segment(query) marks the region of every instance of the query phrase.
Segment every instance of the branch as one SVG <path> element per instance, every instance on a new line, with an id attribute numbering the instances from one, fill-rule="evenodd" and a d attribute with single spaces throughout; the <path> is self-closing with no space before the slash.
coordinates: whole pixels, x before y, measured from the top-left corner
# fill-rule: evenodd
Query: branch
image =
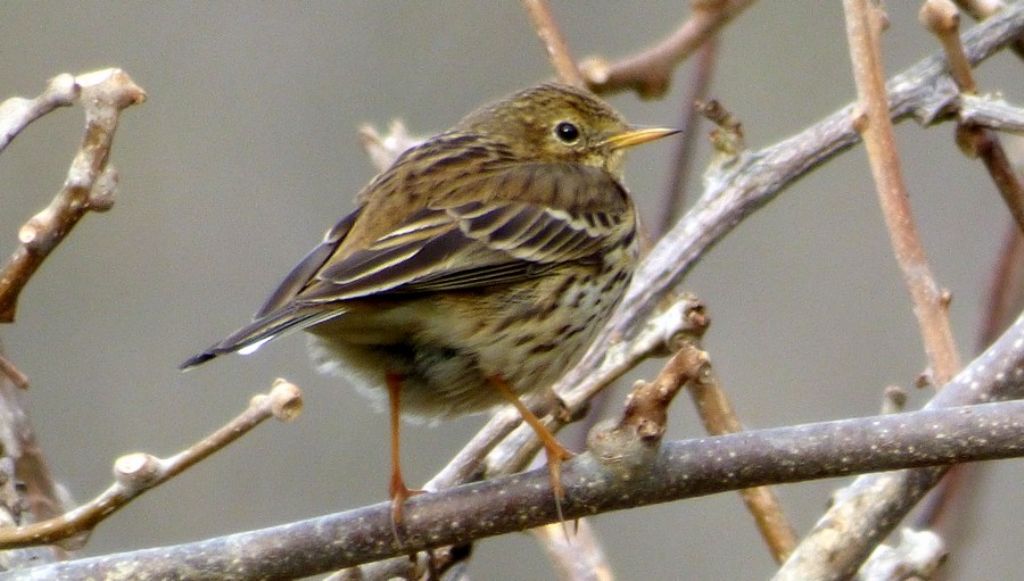
<path id="1" fill-rule="evenodd" d="M 655 46 L 649 48 L 636 55 L 611 63 L 596 57 L 585 59 L 579 67 L 586 83 L 593 92 L 600 94 L 610 93 L 626 90 L 634 90 L 643 98 L 658 98 L 668 91 L 673 70 L 678 65 L 729 22 L 752 4 L 756 0 L 692 0 L 692 14 L 675 32 Z"/>
<path id="2" fill-rule="evenodd" d="M 595 394 L 647 357 L 664 349 L 664 330 L 658 330 L 653 323 L 642 324 L 707 251 L 747 217 L 776 197 L 785 186 L 857 143 L 859 138 L 850 121 L 854 105 L 849 105 L 790 139 L 755 152 L 746 152 L 708 177 L 703 195 L 691 210 L 652 250 L 640 264 L 621 306 L 593 343 L 590 353 L 554 387 L 556 392 L 577 411 Z M 504 410 L 497 413 L 425 488 L 439 490 L 478 479 L 486 472 L 491 475 L 518 471 L 538 446 L 529 430 L 514 430 L 521 420 L 514 411 Z M 932 55 L 889 81 L 890 116 L 899 122 L 914 116 L 924 124 L 936 121 L 958 94 L 947 77 L 942 55 Z M 967 57 L 974 66 L 998 51 L 1024 31 L 1024 6 L 1015 5 L 963 35 Z M 672 321 L 667 312 L 656 319 Z"/>
<path id="3" fill-rule="evenodd" d="M 794 529 L 785 516 L 778 498 L 770 487 L 762 486 L 740 490 L 740 494 L 748 510 L 754 518 L 759 532 L 766 543 L 774 559 L 781 564 L 795 548 L 797 539 Z M 698 376 L 689 386 L 692 399 L 706 431 L 712 435 L 719 435 L 742 432 L 743 428 L 717 375 L 713 371 L 709 360 L 707 372 Z"/>
<path id="4" fill-rule="evenodd" d="M 1024 456 L 1024 402 L 1014 402 L 835 421 L 675 442 L 653 443 L 653 462 L 631 463 L 631 458 L 598 458 L 588 453 L 565 464 L 563 476 L 567 494 L 563 506 L 566 519 L 760 485 L 841 476 L 859 472 Z M 288 524 L 191 543 L 78 560 L 18 571 L 36 578 L 103 578 L 113 573 L 132 578 L 170 578 L 187 569 L 190 579 L 244 579 L 256 572 L 266 578 L 295 578 L 444 545 L 450 545 L 556 522 L 558 518 L 545 469 L 410 498 L 406 505 L 402 545 L 393 540 L 389 502 Z"/>
<path id="5" fill-rule="evenodd" d="M 957 130 L 957 137 L 963 151 L 969 156 L 981 158 L 1004 200 L 1019 228 L 1024 232 L 1024 185 L 1019 178 L 995 131 L 989 128 L 959 122 Z M 926 0 L 920 12 L 922 22 L 939 40 L 946 54 L 952 76 L 961 93 L 969 95 L 976 93 L 977 88 L 970 65 L 964 55 L 958 34 L 959 24 L 959 13 L 951 0 Z"/>
<path id="6" fill-rule="evenodd" d="M 554 18 L 547 0 L 522 0 L 524 7 L 528 13 L 537 33 L 544 45 L 552 64 L 556 71 L 560 81 L 578 87 L 585 86 L 583 79 L 569 51 L 568 46 Z"/>
<path id="7" fill-rule="evenodd" d="M 59 107 L 70 106 L 80 95 L 80 86 L 71 74 L 62 74 L 50 80 L 42 94 L 32 99 L 28 99 L 17 97 L 9 98 L 0 104 L 0 152 L 2 152 L 18 134 L 33 121 Z"/>
<path id="8" fill-rule="evenodd" d="M 673 157 L 674 161 L 671 167 L 669 180 L 662 202 L 661 217 L 655 223 L 650 236 L 656 240 L 676 222 L 685 205 L 686 197 L 686 184 L 697 148 L 701 116 L 698 111 L 697 102 L 705 100 L 714 74 L 718 53 L 716 40 L 712 38 L 701 47 L 690 82 L 682 102 L 682 116 L 679 126 L 680 134 Z"/>
<path id="9" fill-rule="evenodd" d="M 913 217 L 899 159 L 885 90 L 880 37 L 885 16 L 879 7 L 868 4 L 868 0 L 844 0 L 848 39 L 859 100 L 859 111 L 853 123 L 864 139 L 871 169 L 893 249 L 911 298 L 932 373 L 934 386 L 944 384 L 959 370 L 961 364 L 948 319 L 948 297 L 934 280 Z"/>
<path id="10" fill-rule="evenodd" d="M 1024 109 L 1009 104 L 999 99 L 988 96 L 961 95 L 957 108 L 958 119 L 961 123 L 976 125 L 1002 131 L 1008 131 L 1024 135 Z"/>
<path id="11" fill-rule="evenodd" d="M 977 20 L 985 20 L 1005 8 L 1005 3 L 1001 0 L 956 0 L 957 4 L 973 18 Z M 1011 48 L 1019 57 L 1024 58 L 1024 37 L 1019 37 L 1012 43 Z"/>
<path id="12" fill-rule="evenodd" d="M 683 279 L 700 258 L 728 233 L 758 209 L 773 200 L 786 186 L 858 142 L 859 137 L 851 122 L 854 105 L 851 104 L 791 138 L 758 151 L 742 153 L 736 161 L 707 177 L 704 193 L 690 211 L 654 247 L 638 267 L 627 293 L 613 318 L 599 334 L 594 344 L 598 346 L 633 337 L 638 326 Z M 957 97 L 956 89 L 948 79 L 941 55 L 933 55 L 894 78 L 887 84 L 891 118 L 900 121 L 916 116 L 923 122 L 932 122 Z M 1016 3 L 964 34 L 964 48 L 973 66 L 987 58 L 1017 37 L 1024 28 L 1024 5 Z M 592 366 L 600 356 L 599 349 L 593 349 L 576 368 Z"/>
<path id="13" fill-rule="evenodd" d="M 116 481 L 103 493 L 91 501 L 61 516 L 24 526 L 0 528 L 0 549 L 53 543 L 91 532 L 98 524 L 148 490 L 165 482 L 236 440 L 268 418 L 274 417 L 282 421 L 290 421 L 300 413 L 302 404 L 301 394 L 297 386 L 278 378 L 269 394 L 255 396 L 245 411 L 218 430 L 176 455 L 163 460 L 141 452 L 123 456 L 115 462 L 114 470 Z"/>
<path id="14" fill-rule="evenodd" d="M 145 92 L 125 73 L 118 69 L 106 69 L 77 76 L 71 89 L 66 87 L 68 79 L 63 75 L 50 84 L 60 87 L 54 91 L 59 97 L 45 98 L 49 91 L 42 96 L 42 104 L 28 107 L 30 113 L 17 115 L 11 126 L 18 130 L 30 121 L 58 104 L 65 104 L 67 97 L 80 91 L 82 105 L 86 114 L 86 127 L 81 146 L 72 163 L 63 186 L 48 207 L 29 220 L 19 231 L 20 244 L 0 272 L 0 322 L 14 322 L 18 296 L 31 277 L 50 253 L 89 210 L 103 211 L 110 208 L 117 175 L 108 163 L 110 149 L 121 111 L 145 100 Z"/>
<path id="15" fill-rule="evenodd" d="M 843 579 L 853 575 L 876 546 L 946 473 L 947 468 L 925 468 L 861 476 L 845 489 L 842 500 L 834 504 L 807 535 L 776 575 L 775 580 L 826 579 Z M 925 411 L 1024 397 L 1024 316 L 1022 316 L 992 345 L 939 391 L 927 405 Z"/>

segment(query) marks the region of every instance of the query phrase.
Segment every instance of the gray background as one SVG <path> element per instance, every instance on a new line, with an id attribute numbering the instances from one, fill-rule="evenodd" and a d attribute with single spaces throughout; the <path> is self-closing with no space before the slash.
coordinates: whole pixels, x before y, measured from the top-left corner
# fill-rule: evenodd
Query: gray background
<path id="1" fill-rule="evenodd" d="M 283 375 L 305 388 L 307 411 L 291 425 L 270 424 L 133 504 L 98 528 L 85 552 L 92 554 L 187 541 L 382 501 L 386 488 L 387 422 L 353 391 L 311 371 L 300 337 L 282 341 L 249 358 L 230 357 L 183 376 L 174 369 L 182 359 L 245 322 L 279 279 L 352 204 L 353 195 L 374 173 L 356 140 L 355 127 L 401 116 L 415 132 L 443 130 L 479 103 L 548 77 L 553 73 L 519 3 L 438 3 L 7 3 L 0 21 L 0 96 L 35 95 L 53 74 L 122 66 L 148 91 L 150 100 L 125 114 L 112 157 L 122 176 L 119 199 L 110 214 L 88 216 L 31 282 L 14 325 L 2 329 L 9 356 L 32 378 L 29 406 L 52 466 L 78 499 L 87 499 L 109 485 L 112 459 L 131 450 L 169 455 L 230 418 L 276 376 Z M 706 299 L 714 319 L 707 345 L 745 423 L 763 427 L 876 413 L 885 384 L 910 386 L 925 364 L 917 328 L 890 249 L 863 151 L 859 148 L 808 176 L 744 224 L 708 255 L 684 285 Z M 760 2 L 725 32 L 714 93 L 743 120 L 751 147 L 765 146 L 801 129 L 854 98 L 840 2 Z M 972 351 L 984 287 L 1008 216 L 981 165 L 960 156 L 948 125 L 925 131 L 908 124 L 897 135 L 918 221 L 938 280 L 954 292 L 952 322 L 964 356 Z M 774 568 L 738 498 L 729 494 L 594 518 L 619 578 L 765 578 Z M 0 158 L 0 255 L 10 254 L 18 227 L 57 191 L 81 134 L 82 110 L 66 108 L 34 124 Z M 967 545 L 950 557 L 950 570 L 963 579 L 1011 578 L 1020 562 L 1021 463 L 1006 462 L 986 468 Z M 636 3 L 558 2 L 555 10 L 576 55 L 625 55 L 676 28 L 686 2 L 672 1 Z M 479 415 L 434 427 L 406 427 L 405 467 L 413 485 L 431 476 L 484 421 Z M 529 535 L 512 535 L 478 543 L 472 573 L 477 578 L 545 578 L 552 573 Z M 917 2 L 891 2 L 886 54 L 890 75 L 937 48 L 916 22 Z M 633 153 L 626 180 L 650 217 L 664 184 L 671 146 L 659 143 Z M 646 103 L 627 93 L 611 99 L 634 123 L 678 124 L 684 67 L 666 100 Z M 779 493 L 800 531 L 811 525 L 840 481 L 784 486 Z M 1019 61 L 1003 54 L 981 71 L 981 85 L 1020 102 L 1024 89 Z M 689 403 L 681 398 L 671 416 L 670 438 L 701 433 Z"/>

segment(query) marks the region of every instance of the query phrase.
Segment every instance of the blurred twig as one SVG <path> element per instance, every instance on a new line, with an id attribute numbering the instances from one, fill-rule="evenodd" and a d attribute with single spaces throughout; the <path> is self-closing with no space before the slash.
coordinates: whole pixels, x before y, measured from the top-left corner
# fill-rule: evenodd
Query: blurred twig
<path id="1" fill-rule="evenodd" d="M 682 101 L 682 113 L 679 128 L 683 136 L 678 140 L 663 201 L 664 205 L 659 220 L 655 223 L 651 236 L 655 241 L 678 220 L 686 201 L 686 185 L 694 159 L 698 144 L 702 142 L 699 131 L 701 118 L 696 103 L 705 99 L 713 77 L 717 60 L 717 37 L 711 37 L 699 50 L 691 78 Z"/>
<path id="2" fill-rule="evenodd" d="M 595 92 L 601 94 L 633 89 L 643 98 L 658 98 L 668 90 L 674 68 L 714 35 L 725 25 L 754 3 L 755 0 L 691 0 L 691 14 L 676 31 L 657 44 L 635 55 L 613 62 L 595 57 L 585 59 L 579 67 L 588 86 Z"/>

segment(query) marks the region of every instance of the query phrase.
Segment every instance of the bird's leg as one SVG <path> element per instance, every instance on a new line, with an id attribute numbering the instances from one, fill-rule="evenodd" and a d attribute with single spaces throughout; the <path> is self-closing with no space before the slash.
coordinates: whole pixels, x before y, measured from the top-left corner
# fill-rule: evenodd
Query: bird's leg
<path id="1" fill-rule="evenodd" d="M 402 511 L 405 500 L 411 496 L 422 493 L 422 490 L 410 489 L 406 486 L 401 472 L 400 459 L 400 394 L 404 376 L 394 373 L 387 373 L 386 377 L 389 399 L 391 438 L 391 472 L 389 488 L 389 494 L 392 504 L 392 523 L 397 526 L 402 520 Z"/>
<path id="2" fill-rule="evenodd" d="M 564 497 L 564 491 L 561 481 L 561 463 L 573 457 L 573 453 L 560 444 L 553 434 L 519 398 L 505 378 L 500 375 L 493 375 L 489 379 L 502 396 L 518 410 L 525 422 L 531 426 L 544 446 L 547 457 L 550 481 L 560 510 L 560 502 Z"/>

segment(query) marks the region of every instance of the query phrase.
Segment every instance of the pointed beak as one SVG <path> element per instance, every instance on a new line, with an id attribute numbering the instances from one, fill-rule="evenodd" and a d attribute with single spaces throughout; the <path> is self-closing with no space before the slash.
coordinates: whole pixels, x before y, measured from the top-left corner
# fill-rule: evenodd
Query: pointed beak
<path id="1" fill-rule="evenodd" d="M 602 145 L 607 146 L 614 150 L 627 148 L 659 139 L 679 133 L 681 130 L 669 128 L 632 128 L 628 130 L 611 136 L 604 140 Z"/>

